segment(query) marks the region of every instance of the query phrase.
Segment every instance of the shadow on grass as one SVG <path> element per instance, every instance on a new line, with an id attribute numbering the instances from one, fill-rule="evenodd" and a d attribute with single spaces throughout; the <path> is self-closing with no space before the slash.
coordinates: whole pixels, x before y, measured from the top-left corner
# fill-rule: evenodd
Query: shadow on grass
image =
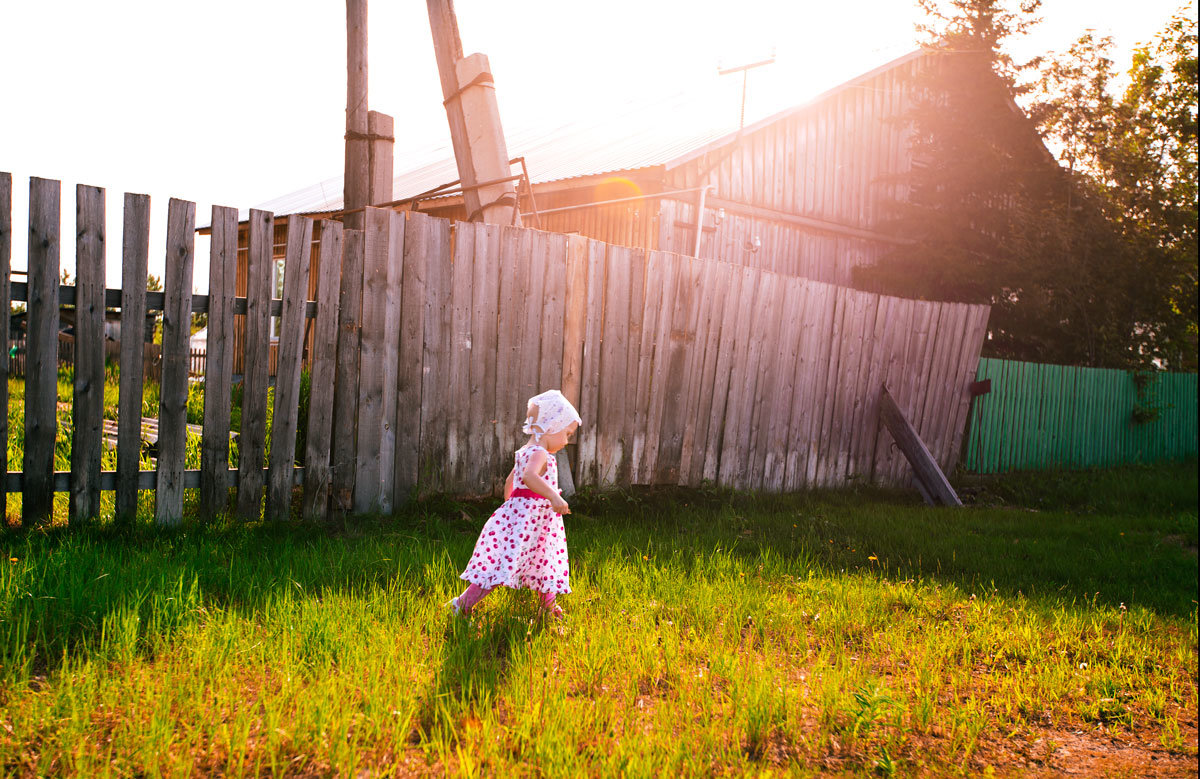
<path id="1" fill-rule="evenodd" d="M 695 566 L 717 547 L 752 562 L 768 552 L 785 566 L 866 573 L 891 579 L 937 580 L 965 589 L 1019 593 L 1050 608 L 1076 603 L 1141 606 L 1166 616 L 1187 617 L 1196 611 L 1196 463 L 1178 465 L 1071 474 L 1026 474 L 960 484 L 972 505 L 963 510 L 929 509 L 908 492 L 863 488 L 784 495 L 758 495 L 720 490 L 646 489 L 579 494 L 567 530 L 572 559 L 589 566 L 617 552 L 635 559 L 666 553 Z M 445 599 L 495 501 L 462 502 L 438 498 L 414 504 L 396 516 L 355 518 L 333 526 L 217 523 L 162 529 L 146 524 L 0 532 L 0 665 L 38 673 L 60 662 L 65 652 L 96 647 L 121 619 L 140 632 L 141 651 L 197 619 L 194 603 L 238 610 L 252 619 L 285 593 L 307 599 L 334 592 L 406 592 L 419 599 Z M 518 594 L 493 594 L 487 623 L 455 628 L 447 635 L 442 672 L 427 696 L 426 726 L 436 727 L 440 702 L 491 696 L 503 683 L 514 653 L 528 640 L 529 616 Z"/>

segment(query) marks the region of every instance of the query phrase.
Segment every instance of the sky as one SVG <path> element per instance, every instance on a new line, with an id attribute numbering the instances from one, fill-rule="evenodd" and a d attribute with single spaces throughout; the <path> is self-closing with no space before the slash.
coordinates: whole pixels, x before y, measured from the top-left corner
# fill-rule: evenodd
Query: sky
<path id="1" fill-rule="evenodd" d="M 121 192 L 140 192 L 152 196 L 150 273 L 162 276 L 167 200 L 175 196 L 197 202 L 197 223 L 206 224 L 213 204 L 247 208 L 341 173 L 344 155 L 345 65 L 345 4 L 334 0 L 107 0 L 0 0 L 0 170 L 13 174 L 13 269 L 24 269 L 29 176 L 62 180 L 63 267 L 73 270 L 74 188 L 79 182 L 107 189 L 109 286 L 119 286 Z M 457 0 L 455 7 L 465 54 L 482 51 L 491 60 L 503 125 L 510 132 L 587 115 L 621 102 L 683 90 L 712 90 L 714 111 L 737 112 L 742 77 L 717 75 L 717 70 L 775 54 L 775 64 L 752 71 L 748 79 L 747 123 L 790 106 L 916 48 L 919 13 L 913 0 L 736 0 L 607 0 L 603 3 L 568 0 Z M 450 146 L 425 3 L 418 0 L 377 0 L 369 5 L 369 107 L 395 117 L 397 161 L 414 152 Z M 1126 66 L 1133 47 L 1150 39 L 1185 0 L 1044 0 L 1039 28 L 1010 47 L 1019 59 L 1066 48 L 1088 28 L 1115 37 L 1117 65 Z M 197 239 L 194 289 L 207 290 L 207 240 Z"/>

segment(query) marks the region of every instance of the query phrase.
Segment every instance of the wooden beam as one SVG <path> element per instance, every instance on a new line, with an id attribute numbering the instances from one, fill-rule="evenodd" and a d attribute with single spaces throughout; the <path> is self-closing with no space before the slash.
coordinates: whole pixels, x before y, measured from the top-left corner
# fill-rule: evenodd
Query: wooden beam
<path id="1" fill-rule="evenodd" d="M 927 503 L 934 505 L 962 506 L 961 502 L 930 452 L 888 391 L 885 384 L 881 387 L 880 412 L 882 420 L 912 467 L 920 490 Z"/>
<path id="2" fill-rule="evenodd" d="M 437 64 L 460 180 L 466 190 L 463 195 L 465 209 L 468 214 L 477 213 L 480 207 L 479 191 L 473 189 L 478 181 L 470 161 L 470 150 L 462 105 L 458 95 L 457 62 L 463 58 L 462 46 L 452 0 L 427 0 L 427 7 Z"/>
<path id="3" fill-rule="evenodd" d="M 872 241 L 894 244 L 904 244 L 908 242 L 876 231 L 810 217 L 793 214 L 731 200 L 715 197 L 709 197 L 706 204 L 709 209 L 723 208 L 731 214 L 741 214 L 765 220 L 786 223 L 821 231 Z"/>

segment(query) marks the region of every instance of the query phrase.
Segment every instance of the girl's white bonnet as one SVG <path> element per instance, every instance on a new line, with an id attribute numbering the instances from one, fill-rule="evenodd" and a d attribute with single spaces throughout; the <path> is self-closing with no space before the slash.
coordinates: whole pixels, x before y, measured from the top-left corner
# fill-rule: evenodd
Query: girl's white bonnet
<path id="1" fill-rule="evenodd" d="M 537 441 L 545 434 L 552 434 L 562 431 L 572 423 L 583 423 L 576 409 L 559 390 L 548 390 L 528 399 L 527 408 L 534 414 L 527 417 L 522 428 L 524 433 L 534 436 Z"/>

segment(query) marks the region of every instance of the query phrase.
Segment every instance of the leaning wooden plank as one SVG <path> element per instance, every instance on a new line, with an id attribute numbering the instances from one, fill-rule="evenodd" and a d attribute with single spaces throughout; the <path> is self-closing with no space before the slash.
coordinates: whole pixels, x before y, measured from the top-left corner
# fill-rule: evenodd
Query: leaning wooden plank
<path id="1" fill-rule="evenodd" d="M 933 502 L 951 506 L 962 506 L 961 502 L 936 462 L 923 442 L 884 386 L 881 390 L 880 410 L 881 416 L 887 428 L 912 467 L 917 479 Z"/>
<path id="2" fill-rule="evenodd" d="M 507 473 L 497 453 L 495 405 L 496 391 L 498 318 L 501 227 L 475 222 L 474 251 L 472 265 L 470 355 L 469 373 L 471 450 L 467 456 L 475 462 L 469 494 L 490 495 Z M 459 223 L 459 230 L 465 229 L 465 223 Z"/>
<path id="3" fill-rule="evenodd" d="M 475 224 L 468 222 L 458 222 L 453 228 L 453 240 L 450 303 L 451 309 L 449 349 L 449 378 L 445 391 L 449 396 L 450 408 L 459 411 L 450 415 L 447 426 L 447 457 L 444 465 L 447 489 L 456 494 L 464 494 L 468 491 L 470 460 L 478 454 L 472 452 L 469 441 L 473 431 L 469 428 L 472 405 L 470 378 L 470 364 L 474 355 L 473 344 L 471 340 L 473 267 L 475 251 L 474 244 L 476 236 Z"/>
<path id="4" fill-rule="evenodd" d="M 11 174 L 7 172 L 0 172 L 0 304 L 6 310 L 11 311 L 11 284 L 12 184 Z M 9 327 L 10 317 L 0 317 L 0 360 L 0 408 L 8 409 L 9 344 L 10 334 Z M 0 518 L 7 514 L 7 478 L 0 485 Z M 0 439 L 8 442 L 8 412 L 0 415 Z M 0 465 L 3 473 L 7 474 L 8 468 L 7 445 L 0 449 Z"/>
<path id="5" fill-rule="evenodd" d="M 149 239 L 150 198 L 145 195 L 126 193 L 124 199 L 122 247 L 122 281 L 121 300 L 122 320 L 127 324 L 120 342 L 119 366 L 118 432 L 115 505 L 117 518 L 131 519 L 136 515 L 138 498 L 138 475 L 141 459 L 140 420 L 142 416 L 144 369 L 144 323 L 146 319 L 146 297 Z"/>
<path id="6" fill-rule="evenodd" d="M 183 472 L 185 468 L 188 382 L 188 357 L 191 317 L 191 294 L 194 254 L 195 203 L 172 198 L 169 204 L 164 286 L 165 296 L 163 319 L 163 359 L 160 389 L 158 454 L 156 464 L 155 521 L 160 524 L 177 524 L 183 520 Z"/>
<path id="7" fill-rule="evenodd" d="M 599 241 L 587 240 L 586 245 L 586 311 L 584 327 L 579 411 L 583 422 L 577 437 L 579 449 L 579 464 L 574 476 L 577 484 L 598 485 L 597 450 L 597 439 L 599 404 L 601 342 L 606 283 L 605 272 L 605 245 Z"/>
<path id="8" fill-rule="evenodd" d="M 395 504 L 395 458 L 397 435 L 398 361 L 401 313 L 404 235 L 407 227 L 407 222 L 403 213 L 388 209 L 388 239 L 386 309 L 384 321 L 383 360 L 383 406 L 380 463 L 381 494 L 380 501 L 380 511 L 391 512 Z"/>
<path id="9" fill-rule="evenodd" d="M 23 465 L 24 474 L 22 512 L 24 522 L 38 522 L 50 519 L 53 503 L 53 480 L 56 421 L 58 327 L 59 323 L 60 182 L 30 177 L 28 261 L 28 313 L 25 384 L 25 447 Z"/>
<path id="10" fill-rule="evenodd" d="M 356 513 L 376 512 L 381 510 L 381 456 L 383 428 L 384 345 L 384 339 L 387 308 L 387 268 L 390 209 L 365 208 L 363 218 L 365 247 L 364 254 L 359 370 L 358 429 L 355 458 L 356 464 L 353 509 Z"/>
<path id="11" fill-rule="evenodd" d="M 269 357 L 269 334 L 273 229 L 273 216 L 271 212 L 252 209 L 249 216 L 249 231 L 247 279 L 247 310 L 246 314 L 242 414 L 239 441 L 239 484 L 237 494 L 237 514 L 245 519 L 256 520 L 260 518 L 263 494 L 263 470 L 264 466 Z"/>
<path id="12" fill-rule="evenodd" d="M 449 380 L 448 360 L 451 322 L 451 277 L 449 220 L 431 219 L 429 241 L 426 247 L 425 310 L 421 405 L 421 426 L 419 487 L 423 493 L 444 491 L 446 485 L 444 470 L 447 448 L 447 429 L 452 411 L 448 405 L 446 388 Z"/>
<path id="13" fill-rule="evenodd" d="M 338 515 L 352 510 L 356 472 L 356 448 L 358 421 L 360 331 L 361 327 L 364 250 L 364 231 L 346 229 L 343 234 L 344 241 L 340 272 L 337 337 L 331 454 L 330 510 Z"/>
<path id="14" fill-rule="evenodd" d="M 212 516 L 226 509 L 229 497 L 226 476 L 229 470 L 229 441 L 232 363 L 233 306 L 238 230 L 237 209 L 213 205 L 210 249 L 209 282 L 208 338 L 204 384 L 204 409 L 200 477 L 200 511 L 205 516 Z"/>
<path id="15" fill-rule="evenodd" d="M 75 367 L 73 394 L 73 430 L 69 516 L 71 523 L 98 517 L 100 505 L 99 481 L 101 466 L 104 372 L 105 222 L 105 191 L 97 187 L 78 185 L 76 195 L 76 286 Z"/>
<path id="16" fill-rule="evenodd" d="M 323 220 L 319 222 L 320 238 L 320 252 L 318 264 L 317 313 L 314 330 L 310 384 L 311 388 L 305 458 L 304 496 L 302 502 L 302 517 L 313 520 L 327 519 L 331 476 L 330 459 L 335 379 L 338 313 L 338 303 L 343 242 L 343 225 L 334 220 Z"/>
<path id="17" fill-rule="evenodd" d="M 272 443 L 269 459 L 266 516 L 271 521 L 284 521 L 290 518 L 293 490 L 293 474 L 299 413 L 302 355 L 305 337 L 304 317 L 309 278 L 313 219 L 293 215 L 288 218 L 287 244 L 285 258 L 283 300 L 280 321 L 280 340 L 271 431 Z"/>

